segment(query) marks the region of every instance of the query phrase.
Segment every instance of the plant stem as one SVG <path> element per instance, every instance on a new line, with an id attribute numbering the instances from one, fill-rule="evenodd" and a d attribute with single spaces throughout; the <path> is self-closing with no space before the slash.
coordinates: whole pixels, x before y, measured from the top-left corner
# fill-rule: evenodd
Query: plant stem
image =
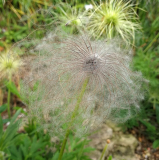
<path id="1" fill-rule="evenodd" d="M 157 38 L 159 37 L 159 32 L 152 41 L 146 48 L 143 52 L 144 53 L 146 53 L 152 45 Z"/>
<path id="2" fill-rule="evenodd" d="M 58 159 L 59 160 L 61 160 L 63 155 L 64 151 L 67 141 L 70 131 L 69 129 L 68 129 L 65 135 L 65 137 L 63 141 L 62 145 Z"/>
<path id="3" fill-rule="evenodd" d="M 99 160 L 103 160 L 102 159 L 106 151 L 108 145 L 106 144 L 102 152 L 101 156 Z"/>
<path id="4" fill-rule="evenodd" d="M 10 120 L 11 116 L 10 107 L 10 103 L 11 93 L 9 88 L 8 91 L 7 103 L 8 117 Z M 9 76 L 9 83 L 11 83 L 11 76 Z"/>
<path id="5" fill-rule="evenodd" d="M 136 0 L 136 5 L 135 10 L 137 15 L 137 11 L 139 2 L 138 1 L 140 0 Z"/>
<path id="6" fill-rule="evenodd" d="M 64 151 L 67 141 L 70 131 L 71 131 L 70 128 L 71 127 L 78 112 L 79 107 L 81 102 L 87 86 L 89 79 L 87 78 L 84 82 L 80 93 L 78 97 L 77 98 L 77 103 L 71 117 L 71 122 L 70 120 L 69 126 L 66 132 L 65 137 L 63 141 L 62 145 L 58 159 L 59 160 L 61 160 L 63 155 Z"/>

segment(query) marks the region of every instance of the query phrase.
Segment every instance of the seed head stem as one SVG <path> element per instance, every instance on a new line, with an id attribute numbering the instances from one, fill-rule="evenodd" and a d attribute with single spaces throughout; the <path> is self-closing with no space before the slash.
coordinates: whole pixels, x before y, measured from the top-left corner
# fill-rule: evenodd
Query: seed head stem
<path id="1" fill-rule="evenodd" d="M 136 6 L 135 8 L 136 14 L 138 9 L 139 0 L 136 0 Z"/>
<path id="2" fill-rule="evenodd" d="M 61 160 L 63 155 L 64 151 L 67 141 L 70 131 L 70 127 L 72 126 L 74 119 L 76 116 L 81 102 L 86 89 L 87 85 L 89 81 L 89 78 L 87 78 L 84 82 L 80 93 L 78 97 L 77 98 L 77 103 L 71 117 L 71 121 L 65 135 L 65 138 L 64 138 L 60 152 L 60 154 L 58 160 Z"/>
<path id="3" fill-rule="evenodd" d="M 147 47 L 147 48 L 142 52 L 145 53 L 149 50 L 152 45 L 156 40 L 159 36 L 159 32 L 155 37 Z"/>
<path id="4" fill-rule="evenodd" d="M 106 144 L 102 152 L 101 156 L 99 160 L 103 160 L 102 159 L 107 149 L 108 145 L 109 144 Z"/>
<path id="5" fill-rule="evenodd" d="M 8 90 L 8 94 L 7 101 L 8 109 L 7 107 L 8 113 L 8 118 L 10 119 L 11 118 L 10 105 L 10 101 L 11 93 L 9 88 Z M 12 80 L 11 75 L 9 77 L 9 84 L 10 84 Z"/>

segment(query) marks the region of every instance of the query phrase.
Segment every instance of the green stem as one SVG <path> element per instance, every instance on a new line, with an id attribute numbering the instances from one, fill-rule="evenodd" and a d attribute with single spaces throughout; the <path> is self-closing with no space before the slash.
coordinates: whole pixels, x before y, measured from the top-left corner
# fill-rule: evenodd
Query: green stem
<path id="1" fill-rule="evenodd" d="M 99 160 L 103 160 L 102 159 L 106 151 L 108 145 L 106 144 L 102 152 L 101 156 Z"/>
<path id="2" fill-rule="evenodd" d="M 60 152 L 58 159 L 59 160 L 61 160 L 63 155 L 64 151 L 67 141 L 70 131 L 71 130 L 67 130 L 66 135 L 65 133 L 65 138 L 64 138 Z"/>
<path id="3" fill-rule="evenodd" d="M 135 10 L 137 15 L 138 3 L 139 5 L 138 1 L 140 0 L 136 0 L 136 5 Z"/>
<path id="4" fill-rule="evenodd" d="M 152 41 L 146 48 L 143 52 L 144 53 L 146 53 L 152 45 L 157 38 L 159 37 L 159 32 Z"/>
<path id="5" fill-rule="evenodd" d="M 11 116 L 10 107 L 10 103 L 11 93 L 9 88 L 8 91 L 7 103 L 8 117 L 10 120 Z M 9 83 L 11 83 L 11 76 L 9 76 Z"/>
<path id="6" fill-rule="evenodd" d="M 138 1 L 140 0 L 136 0 L 136 3 L 135 10 L 134 10 L 137 16 L 138 4 L 139 4 Z M 132 44 L 135 49 L 135 38 L 134 36 Z M 135 32 L 133 33 L 134 35 L 135 37 Z"/>
<path id="7" fill-rule="evenodd" d="M 67 141 L 70 131 L 71 131 L 70 128 L 71 127 L 78 112 L 79 107 L 81 102 L 87 86 L 89 79 L 86 79 L 83 84 L 81 91 L 78 97 L 77 98 L 77 103 L 71 117 L 71 122 L 70 120 L 69 126 L 66 132 L 65 137 L 63 141 L 62 145 L 58 159 L 59 160 L 61 160 L 63 155 L 64 151 Z"/>

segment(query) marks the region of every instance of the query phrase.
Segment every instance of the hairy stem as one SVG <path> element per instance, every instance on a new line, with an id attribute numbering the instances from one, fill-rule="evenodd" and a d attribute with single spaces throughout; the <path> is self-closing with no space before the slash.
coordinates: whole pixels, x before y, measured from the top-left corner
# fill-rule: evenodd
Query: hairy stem
<path id="1" fill-rule="evenodd" d="M 103 160 L 102 159 L 106 151 L 108 145 L 106 144 L 102 152 L 101 156 L 99 160 Z"/>
<path id="2" fill-rule="evenodd" d="M 159 32 L 155 37 L 147 47 L 143 52 L 144 53 L 146 53 L 149 49 L 159 36 Z"/>
<path id="3" fill-rule="evenodd" d="M 137 14 L 137 12 L 139 2 L 139 0 L 136 0 L 136 5 L 135 10 Z"/>
<path id="4" fill-rule="evenodd" d="M 70 123 L 65 135 L 65 137 L 63 141 L 62 145 L 58 159 L 59 160 L 61 160 L 63 155 L 64 151 L 67 141 L 70 131 L 70 127 L 71 127 L 78 112 L 79 107 L 81 102 L 87 86 L 89 79 L 86 79 L 83 84 L 81 91 L 78 97 L 77 98 L 77 103 L 74 110 L 72 114 Z"/>
<path id="5" fill-rule="evenodd" d="M 11 93 L 9 88 L 8 90 L 7 103 L 8 117 L 10 120 L 11 116 L 10 107 L 10 103 Z M 11 83 L 11 76 L 9 76 L 9 83 Z"/>

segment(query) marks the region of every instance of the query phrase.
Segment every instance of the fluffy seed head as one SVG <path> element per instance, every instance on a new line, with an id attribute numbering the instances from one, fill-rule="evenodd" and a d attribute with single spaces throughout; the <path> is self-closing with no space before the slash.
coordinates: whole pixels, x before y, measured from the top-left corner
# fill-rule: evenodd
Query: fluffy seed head
<path id="1" fill-rule="evenodd" d="M 31 70 L 30 75 L 25 77 L 23 81 L 22 94 L 29 98 L 27 104 L 28 104 L 29 116 L 36 117 L 38 122 L 49 131 L 53 134 L 59 136 L 59 135 L 64 136 L 66 128 L 70 127 L 71 117 L 77 103 L 77 98 L 86 79 L 89 79 L 85 92 L 82 98 L 78 112 L 70 129 L 78 136 L 85 135 L 91 129 L 100 125 L 108 119 L 117 122 L 124 122 L 136 114 L 140 107 L 139 106 L 140 101 L 144 99 L 144 94 L 142 87 L 144 80 L 141 73 L 133 72 L 130 65 L 132 56 L 131 51 L 123 46 L 119 39 L 115 39 L 108 41 L 92 41 L 85 32 L 78 35 L 66 36 L 57 33 L 58 41 L 55 38 L 55 34 L 50 34 L 32 47 L 31 48 L 30 52 L 38 54 L 38 55 L 31 64 Z"/>

